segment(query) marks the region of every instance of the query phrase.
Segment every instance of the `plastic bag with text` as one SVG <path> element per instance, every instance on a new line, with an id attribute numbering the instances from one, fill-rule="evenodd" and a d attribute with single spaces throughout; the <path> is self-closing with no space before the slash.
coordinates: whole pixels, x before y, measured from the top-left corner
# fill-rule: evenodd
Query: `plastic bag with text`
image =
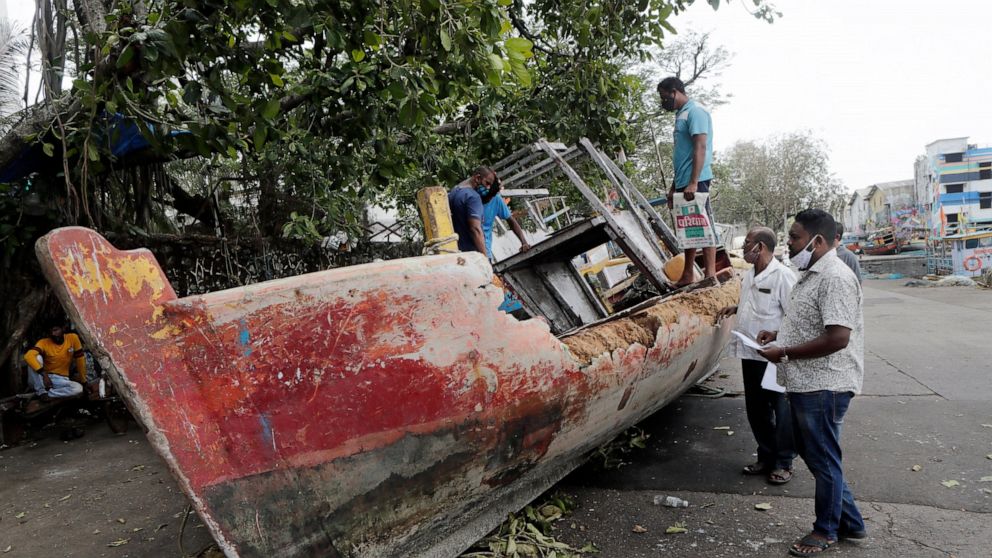
<path id="1" fill-rule="evenodd" d="M 675 225 L 678 242 L 681 249 L 713 247 L 718 245 L 717 239 L 713 224 L 713 220 L 707 205 L 708 193 L 696 193 L 691 201 L 686 201 L 682 193 L 675 193 L 673 200 L 673 220 Z"/>

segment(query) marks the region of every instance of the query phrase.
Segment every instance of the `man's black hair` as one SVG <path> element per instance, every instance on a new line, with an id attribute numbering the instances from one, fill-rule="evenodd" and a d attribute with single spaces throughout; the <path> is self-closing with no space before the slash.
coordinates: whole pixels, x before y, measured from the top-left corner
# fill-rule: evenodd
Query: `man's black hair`
<path id="1" fill-rule="evenodd" d="M 759 242 L 765 245 L 769 251 L 775 252 L 774 251 L 777 241 L 776 237 L 773 231 L 766 227 L 762 227 L 753 231 L 753 238 L 755 242 Z"/>
<path id="2" fill-rule="evenodd" d="M 657 88 L 659 93 L 676 91 L 685 94 L 685 84 L 677 77 L 672 76 L 664 79 L 658 84 Z"/>
<path id="3" fill-rule="evenodd" d="M 845 231 L 843 223 L 837 220 L 836 225 L 836 238 L 842 238 Z"/>
<path id="4" fill-rule="evenodd" d="M 798 223 L 812 236 L 819 234 L 830 245 L 836 237 L 837 224 L 832 215 L 821 209 L 810 208 L 799 212 L 795 217 L 795 221 Z"/>
<path id="5" fill-rule="evenodd" d="M 495 175 L 495 173 L 490 167 L 486 166 L 478 166 L 473 173 L 473 176 L 478 175 L 484 177 L 491 175 Z"/>

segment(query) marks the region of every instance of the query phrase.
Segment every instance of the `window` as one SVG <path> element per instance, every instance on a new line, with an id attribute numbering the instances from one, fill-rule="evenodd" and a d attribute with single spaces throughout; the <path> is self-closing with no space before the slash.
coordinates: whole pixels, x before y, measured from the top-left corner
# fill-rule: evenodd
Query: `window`
<path id="1" fill-rule="evenodd" d="M 984 162 L 979 164 L 979 179 L 981 180 L 992 179 L 992 162 Z"/>
<path id="2" fill-rule="evenodd" d="M 948 194 L 963 193 L 964 189 L 964 184 L 949 184 L 945 186 L 945 192 Z"/>
<path id="3" fill-rule="evenodd" d="M 970 239 L 965 241 L 965 249 L 974 249 L 978 247 L 979 241 L 978 239 Z"/>
<path id="4" fill-rule="evenodd" d="M 946 220 L 948 224 L 957 224 L 958 222 L 958 214 L 956 213 L 948 213 L 950 214 L 946 214 Z"/>
<path id="5" fill-rule="evenodd" d="M 980 209 L 992 209 L 992 192 L 980 192 L 979 195 L 979 201 Z"/>
<path id="6" fill-rule="evenodd" d="M 963 153 L 950 153 L 944 154 L 945 163 L 963 162 Z"/>

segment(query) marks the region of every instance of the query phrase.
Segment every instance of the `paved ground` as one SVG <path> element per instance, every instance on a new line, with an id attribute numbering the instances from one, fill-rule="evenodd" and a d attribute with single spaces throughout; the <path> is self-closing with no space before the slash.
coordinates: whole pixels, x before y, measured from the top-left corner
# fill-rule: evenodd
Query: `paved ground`
<path id="1" fill-rule="evenodd" d="M 865 394 L 855 399 L 844 423 L 844 457 L 849 483 L 865 514 L 871 537 L 863 543 L 843 543 L 833 555 L 855 557 L 992 556 L 992 482 L 980 480 L 992 475 L 992 390 L 988 368 L 988 328 L 992 314 L 992 292 L 968 288 L 905 288 L 902 281 L 870 281 L 865 284 L 866 356 Z M 725 358 L 721 372 L 708 383 L 724 387 L 735 395 L 718 399 L 684 397 L 641 425 L 652 435 L 649 447 L 618 472 L 603 475 L 579 470 L 559 486 L 581 503 L 572 518 L 560 528 L 563 538 L 574 543 L 595 542 L 605 556 L 785 556 L 788 544 L 810 529 L 813 518 L 813 478 L 799 461 L 795 480 L 780 488 L 757 479 L 740 475 L 740 467 L 754 459 L 754 443 L 745 419 L 739 363 Z M 677 495 L 691 502 L 688 509 L 670 509 L 652 505 L 654 495 Z M 689 533 L 665 536 L 666 527 L 683 522 Z M 757 503 L 770 503 L 770 511 L 755 510 Z M 648 529 L 646 533 L 631 532 L 635 524 Z M 940 483 L 953 480 L 960 484 L 949 489 Z M 729 425 L 734 435 L 713 428 Z"/>
<path id="2" fill-rule="evenodd" d="M 992 426 L 992 389 L 987 366 L 988 325 L 992 316 L 992 292 L 968 288 L 915 289 L 900 287 L 901 281 L 869 281 L 865 288 L 867 342 L 865 394 L 854 401 L 845 423 L 845 463 L 852 489 L 860 501 L 872 536 L 863 543 L 843 543 L 832 555 L 854 557 L 989 556 L 992 539 L 992 483 L 980 480 L 992 474 Z M 753 459 L 754 445 L 744 416 L 738 362 L 726 358 L 722 372 L 709 383 L 727 388 L 733 395 L 718 399 L 685 397 L 645 422 L 651 444 L 620 471 L 603 474 L 580 470 L 557 487 L 577 497 L 578 510 L 558 525 L 560 537 L 574 543 L 595 542 L 604 557 L 778 556 L 786 553 L 787 544 L 809 529 L 812 519 L 812 478 L 799 463 L 796 480 L 781 488 L 739 474 L 740 467 Z M 178 535 L 186 500 L 135 424 L 126 436 L 117 437 L 100 423 L 88 425 L 86 438 L 69 443 L 60 442 L 54 430 L 41 430 L 34 443 L 0 452 L 0 557 L 136 557 L 179 556 Z M 186 527 L 185 550 L 192 555 L 211 541 L 194 514 Z M 678 495 L 692 503 L 686 510 L 653 506 L 655 495 Z M 686 534 L 664 535 L 665 528 L 683 522 Z M 757 502 L 772 505 L 766 512 L 754 509 Z M 960 485 L 947 489 L 940 482 L 957 480 Z M 713 428 L 728 425 L 734 434 Z M 648 530 L 633 534 L 635 524 Z"/>

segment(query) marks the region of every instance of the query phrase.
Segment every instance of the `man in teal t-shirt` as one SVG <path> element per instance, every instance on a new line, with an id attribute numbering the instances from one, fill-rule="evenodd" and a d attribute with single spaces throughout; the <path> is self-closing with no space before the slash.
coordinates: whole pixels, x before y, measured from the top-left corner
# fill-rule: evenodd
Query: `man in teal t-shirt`
<path id="1" fill-rule="evenodd" d="M 673 164 L 675 176 L 668 195 L 668 207 L 673 208 L 673 196 L 677 193 L 684 195 L 687 200 L 691 201 L 695 193 L 708 193 L 712 176 L 712 121 L 708 110 L 686 96 L 684 83 L 677 77 L 668 77 L 661 81 L 658 86 L 662 108 L 670 112 L 676 112 L 674 133 Z M 678 288 L 692 283 L 694 278 L 693 265 L 696 249 L 685 249 L 685 263 L 681 277 L 676 284 Z M 716 246 L 702 248 L 705 261 L 705 278 L 713 277 L 716 273 Z M 712 212 L 707 198 L 707 206 L 711 216 Z"/>
<path id="2" fill-rule="evenodd" d="M 482 229 L 488 256 L 490 260 L 494 259 L 492 251 L 492 234 L 496 217 L 507 221 L 511 229 L 517 237 L 521 244 L 520 252 L 526 252 L 530 247 L 522 229 L 512 214 L 504 199 L 498 193 L 501 189 L 501 181 L 497 178 L 493 186 L 493 197 L 484 203 L 482 223 Z"/>

